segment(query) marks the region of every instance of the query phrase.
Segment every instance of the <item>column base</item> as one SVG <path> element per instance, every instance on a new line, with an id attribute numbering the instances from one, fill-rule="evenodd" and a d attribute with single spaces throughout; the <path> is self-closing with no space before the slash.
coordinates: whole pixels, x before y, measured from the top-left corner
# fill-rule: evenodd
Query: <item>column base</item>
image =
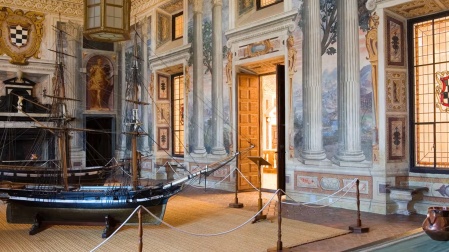
<path id="1" fill-rule="evenodd" d="M 207 152 L 205 148 L 203 147 L 201 148 L 196 148 L 189 154 L 193 157 L 199 157 L 197 158 L 205 157 L 207 156 Z"/>
<path id="2" fill-rule="evenodd" d="M 372 166 L 371 162 L 365 161 L 367 160 L 359 161 L 346 161 L 340 160 L 335 157 L 332 160 L 333 163 L 341 167 L 349 167 L 364 168 L 368 168 L 372 167 Z"/>
<path id="3" fill-rule="evenodd" d="M 227 156 L 227 153 L 224 147 L 213 147 L 211 151 L 211 154 L 215 156 Z"/>
<path id="4" fill-rule="evenodd" d="M 339 161 L 340 162 L 361 162 L 365 161 L 365 156 L 363 152 L 364 151 L 355 151 L 351 152 L 347 151 L 337 151 L 337 152 L 334 157 L 334 159 Z"/>
<path id="5" fill-rule="evenodd" d="M 306 165 L 323 166 L 331 166 L 332 164 L 332 162 L 328 159 L 327 158 L 319 160 L 315 159 L 306 159 L 300 156 L 298 159 L 302 164 Z"/>

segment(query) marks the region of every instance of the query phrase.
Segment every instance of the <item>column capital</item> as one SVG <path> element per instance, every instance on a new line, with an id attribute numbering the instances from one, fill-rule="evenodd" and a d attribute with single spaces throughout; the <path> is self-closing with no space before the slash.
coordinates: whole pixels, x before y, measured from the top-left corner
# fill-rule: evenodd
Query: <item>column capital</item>
<path id="1" fill-rule="evenodd" d="M 203 13 L 202 7 L 203 1 L 204 0 L 189 0 L 193 5 L 193 12 L 196 13 Z"/>
<path id="2" fill-rule="evenodd" d="M 223 1 L 221 0 L 211 0 L 211 2 L 213 6 L 218 6 L 216 5 L 222 6 L 223 5 Z"/>

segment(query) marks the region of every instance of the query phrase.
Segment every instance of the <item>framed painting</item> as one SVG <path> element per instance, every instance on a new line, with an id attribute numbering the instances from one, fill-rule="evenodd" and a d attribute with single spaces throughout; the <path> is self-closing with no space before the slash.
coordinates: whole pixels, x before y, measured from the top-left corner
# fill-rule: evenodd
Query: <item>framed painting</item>
<path id="1" fill-rule="evenodd" d="M 158 98 L 160 100 L 169 100 L 169 78 L 166 76 L 162 75 L 158 75 L 158 86 L 157 84 L 158 90 L 157 88 Z"/>
<path id="2" fill-rule="evenodd" d="M 386 28 L 387 35 L 386 33 L 387 61 L 388 66 L 405 66 L 405 54 L 404 56 L 405 49 L 405 45 L 404 26 L 403 22 L 387 15 L 386 19 L 386 23 L 387 29 Z"/>

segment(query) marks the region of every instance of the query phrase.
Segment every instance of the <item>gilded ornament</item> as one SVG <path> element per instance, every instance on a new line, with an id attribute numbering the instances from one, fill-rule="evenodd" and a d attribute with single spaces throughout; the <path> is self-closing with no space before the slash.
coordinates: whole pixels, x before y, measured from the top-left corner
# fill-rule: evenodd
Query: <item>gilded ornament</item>
<path id="1" fill-rule="evenodd" d="M 233 55 L 232 51 L 229 51 L 227 55 L 227 59 L 228 61 L 226 65 L 226 69 L 227 83 L 230 85 L 232 85 L 232 65 Z"/>
<path id="2" fill-rule="evenodd" d="M 441 112 L 448 113 L 449 113 L 449 71 L 444 71 L 440 72 L 436 72 L 437 86 L 436 84 L 435 92 L 436 90 L 435 96 L 437 105 Z"/>
<path id="3" fill-rule="evenodd" d="M 42 41 L 43 31 L 43 22 L 45 18 L 43 13 L 33 11 L 25 12 L 19 9 L 14 11 L 7 7 L 2 7 L 0 10 L 0 55 L 5 54 L 11 57 L 10 63 L 13 64 L 24 65 L 28 64 L 27 59 L 31 57 L 38 59 L 39 49 Z"/>

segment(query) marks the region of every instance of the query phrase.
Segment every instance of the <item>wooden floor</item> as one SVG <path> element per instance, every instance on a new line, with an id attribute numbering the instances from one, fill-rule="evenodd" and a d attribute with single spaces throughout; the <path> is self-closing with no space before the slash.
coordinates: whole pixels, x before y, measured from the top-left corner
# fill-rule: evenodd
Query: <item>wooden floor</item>
<path id="1" fill-rule="evenodd" d="M 350 234 L 311 243 L 296 247 L 291 250 L 295 251 L 343 251 L 386 238 L 402 234 L 420 227 L 425 218 L 425 215 L 414 215 L 410 216 L 398 215 L 382 215 L 362 212 L 361 217 L 363 224 L 370 227 L 370 232 L 363 234 Z M 319 208 L 297 207 L 287 206 L 283 208 L 283 216 L 297 220 L 341 229 L 347 229 L 349 225 L 355 224 L 356 216 L 356 211 L 329 207 Z M 187 187 L 181 195 L 208 202 L 225 206 L 232 202 L 235 194 L 214 189 L 207 190 Z M 241 211 L 251 211 L 256 212 L 258 194 L 255 192 L 245 192 L 239 194 L 239 202 L 244 203 L 244 207 Z M 274 204 L 268 209 L 268 214 L 274 214 Z"/>

